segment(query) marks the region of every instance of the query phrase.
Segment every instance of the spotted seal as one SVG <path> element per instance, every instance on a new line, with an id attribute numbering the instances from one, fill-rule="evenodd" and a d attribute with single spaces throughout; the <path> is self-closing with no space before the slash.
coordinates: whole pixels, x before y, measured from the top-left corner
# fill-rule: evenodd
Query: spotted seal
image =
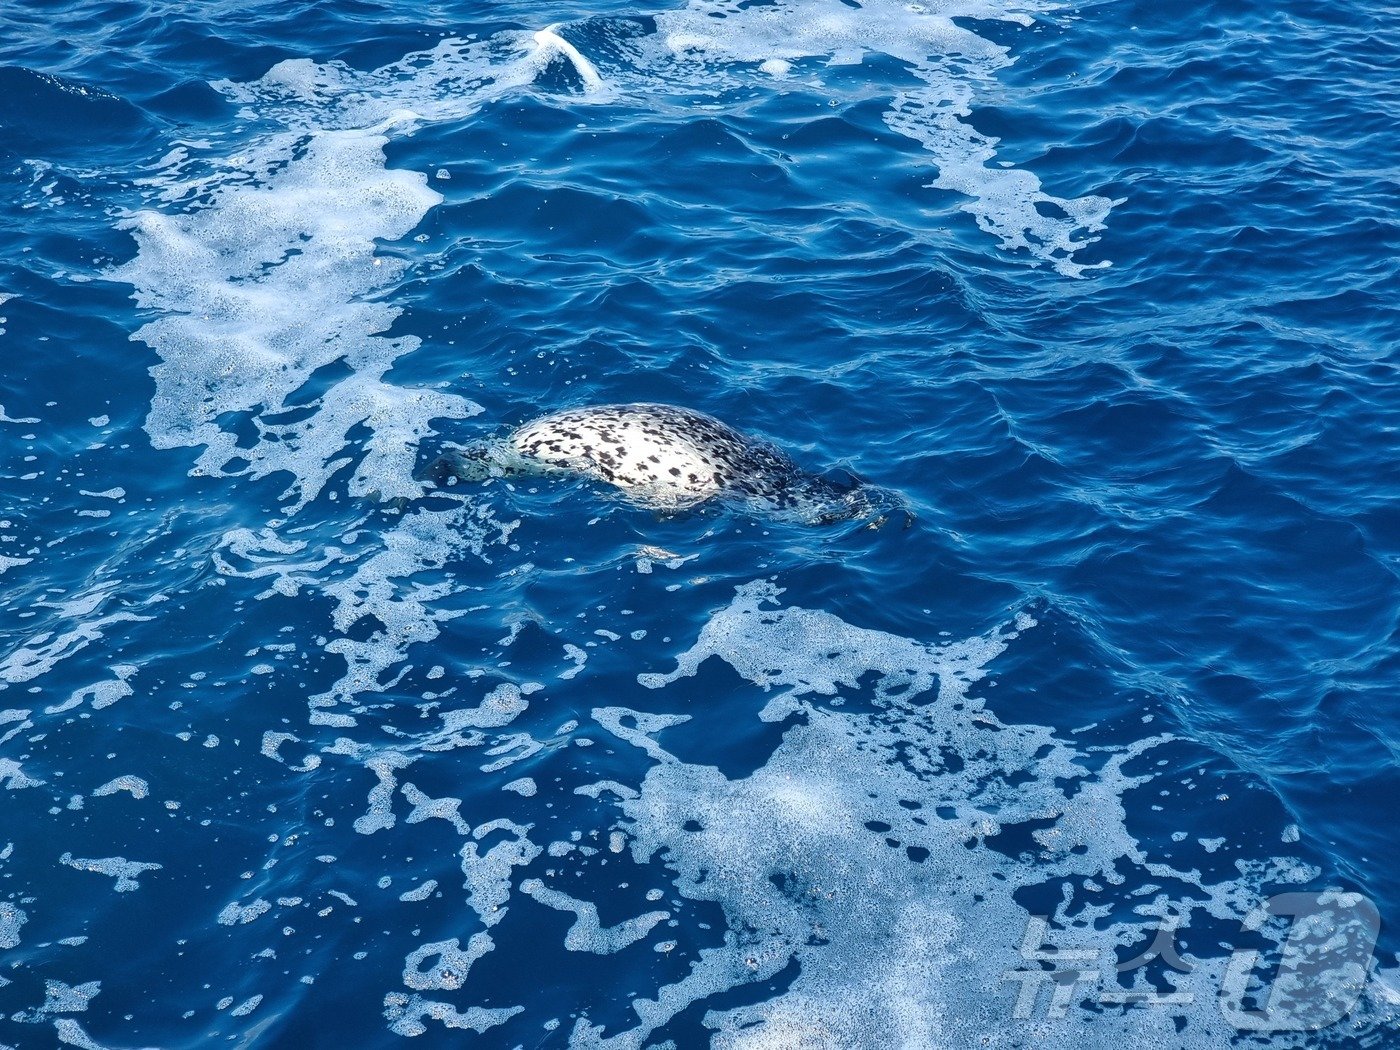
<path id="1" fill-rule="evenodd" d="M 555 412 L 528 422 L 501 438 L 451 450 L 429 467 L 427 477 L 439 484 L 525 474 L 575 474 L 616 486 L 631 502 L 665 511 L 679 511 L 715 498 L 727 499 L 776 516 L 817 523 L 864 519 L 882 523 L 884 507 L 873 491 L 853 479 L 844 482 L 808 473 L 773 445 L 745 434 L 702 412 L 673 405 L 638 403 L 588 406 Z"/>

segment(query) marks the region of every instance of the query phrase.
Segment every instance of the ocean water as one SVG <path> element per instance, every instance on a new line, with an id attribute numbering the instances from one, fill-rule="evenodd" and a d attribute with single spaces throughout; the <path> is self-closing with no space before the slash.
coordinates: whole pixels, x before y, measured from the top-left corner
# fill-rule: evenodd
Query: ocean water
<path id="1" fill-rule="evenodd" d="M 349 0 L 16 0 L 0 17 L 0 1047 L 850 1047 L 1397 1046 L 1400 999 L 1400 373 L 1400 26 L 1392 5 L 1227 2 L 1191 9 L 1126 0 L 691 0 L 655 7 Z M 583 479 L 513 478 L 430 491 L 415 476 L 439 451 L 565 407 L 627 400 L 684 404 L 776 444 L 811 471 L 848 471 L 897 496 L 911 523 L 802 525 L 719 503 L 663 514 Z"/>

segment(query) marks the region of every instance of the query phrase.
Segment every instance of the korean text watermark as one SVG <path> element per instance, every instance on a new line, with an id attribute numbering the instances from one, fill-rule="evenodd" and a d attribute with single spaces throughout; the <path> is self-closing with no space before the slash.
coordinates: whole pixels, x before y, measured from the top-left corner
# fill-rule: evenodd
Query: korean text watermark
<path id="1" fill-rule="evenodd" d="M 1073 1003 L 1087 1001 L 1100 1005 L 1158 1009 L 1187 1008 L 1210 995 L 1226 1021 L 1238 1029 L 1264 1032 L 1315 1031 L 1336 1023 L 1352 1011 L 1365 990 L 1380 926 L 1379 912 L 1370 900 L 1358 893 L 1325 890 L 1281 893 L 1262 901 L 1245 916 L 1238 934 L 1266 947 L 1236 947 L 1212 966 L 1183 952 L 1178 943 L 1183 917 L 1168 909 L 1146 942 L 1124 960 L 1111 947 L 1070 946 L 1074 931 L 1053 931 L 1048 917 L 1031 916 L 1020 946 L 1021 965 L 1006 970 L 1002 979 L 1015 984 L 1013 1018 L 1062 1018 Z"/>

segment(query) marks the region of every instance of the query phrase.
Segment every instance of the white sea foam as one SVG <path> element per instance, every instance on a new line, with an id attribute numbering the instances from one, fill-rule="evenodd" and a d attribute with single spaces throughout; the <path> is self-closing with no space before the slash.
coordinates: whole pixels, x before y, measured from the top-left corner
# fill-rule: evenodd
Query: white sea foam
<path id="1" fill-rule="evenodd" d="M 475 709 L 467 709 L 454 712 L 454 725 L 488 729 L 500 728 L 512 722 L 526 710 L 529 704 L 520 688 L 511 683 L 502 683 L 494 688 Z"/>
<path id="2" fill-rule="evenodd" d="M 37 423 L 41 420 L 36 417 L 11 417 L 7 414 L 3 405 L 0 405 L 0 423 L 6 423 L 23 425 Z M 5 300 L 0 299 L 0 304 Z"/>
<path id="3" fill-rule="evenodd" d="M 458 939 L 421 945 L 406 957 L 403 975 L 405 986 L 417 991 L 458 989 L 462 987 L 474 962 L 494 948 L 490 934 L 477 932 L 471 939 L 466 950 L 460 949 Z M 424 964 L 433 959 L 435 964 L 425 969 Z"/>
<path id="4" fill-rule="evenodd" d="M 136 257 L 109 275 L 133 285 L 137 301 L 160 315 L 136 332 L 162 359 L 152 371 L 158 388 L 146 425 L 155 447 L 203 446 L 195 471 L 209 475 L 290 473 L 286 497 L 298 506 L 315 497 L 343 464 L 350 429 L 363 425 L 370 433 L 349 488 L 353 495 L 415 496 L 420 490 L 411 477 L 417 439 L 427 433 L 431 417 L 467 415 L 472 406 L 455 396 L 392 386 L 382 378 L 398 357 L 417 347 L 417 339 L 384 336 L 400 311 L 373 298 L 399 279 L 404 263 L 376 254 L 376 241 L 402 238 L 440 198 L 419 174 L 384 168 L 384 128 L 326 132 L 314 128 L 275 136 L 257 148 L 266 165 L 284 164 L 264 182 L 231 181 L 211 186 L 208 205 L 186 213 L 138 212 L 127 223 L 138 244 Z M 349 374 L 320 393 L 304 391 L 319 370 L 338 364 L 349 366 Z M 257 433 L 249 446 L 219 421 L 233 413 Z"/>
<path id="5" fill-rule="evenodd" d="M 480 408 L 453 394 L 394 385 L 384 378 L 397 359 L 420 345 L 417 337 L 385 335 L 401 311 L 377 298 L 402 278 L 405 262 L 377 251 L 378 243 L 402 239 L 441 198 L 421 173 L 386 168 L 383 150 L 390 136 L 405 134 L 424 120 L 466 115 L 489 99 L 527 86 L 555 53 L 567 56 L 585 80 L 598 77 L 586 59 L 546 29 L 535 43 L 513 33 L 486 44 L 451 41 L 370 74 L 298 59 L 282 62 L 253 84 L 218 84 L 252 119 L 281 126 L 225 155 L 184 143 L 145 182 L 162 208 L 136 211 L 126 221 L 139 250 L 108 276 L 133 286 L 138 303 L 159 315 L 134 335 L 157 352 L 156 393 L 145 427 L 159 448 L 202 447 L 194 470 L 215 476 L 288 474 L 290 511 L 315 498 L 338 470 L 354 462 L 351 496 L 416 497 L 422 488 L 411 476 L 418 441 L 430 432 L 430 419 L 468 416 Z M 362 448 L 349 451 L 349 432 L 357 426 L 369 431 Z"/>
<path id="6" fill-rule="evenodd" d="M 80 707 L 85 702 L 89 702 L 94 711 L 104 709 L 133 694 L 134 690 L 127 682 L 135 675 L 137 668 L 133 665 L 119 664 L 111 668 L 114 678 L 100 681 L 73 691 L 67 700 L 59 704 L 45 708 L 45 714 L 57 714 Z"/>
<path id="7" fill-rule="evenodd" d="M 402 902 L 418 902 L 428 899 L 438 888 L 437 880 L 429 879 L 418 886 L 401 894 L 398 899 Z"/>
<path id="8" fill-rule="evenodd" d="M 249 923 L 270 911 L 272 906 L 267 900 L 257 899 L 246 905 L 240 905 L 235 902 L 230 903 L 218 914 L 217 921 L 222 925 L 239 925 Z"/>
<path id="9" fill-rule="evenodd" d="M 435 818 L 446 821 L 462 836 L 470 835 L 470 826 L 464 821 L 459 812 L 463 800 L 455 797 L 433 798 L 428 796 L 411 783 L 405 783 L 401 790 L 407 801 L 414 807 L 405 819 L 405 823 L 412 824 Z"/>
<path id="10" fill-rule="evenodd" d="M 1185 998 L 1170 1010 L 1111 1011 L 1094 1005 L 1156 994 L 1139 973 L 1119 984 L 1116 948 L 1150 939 L 1171 909 L 1236 924 L 1268 886 L 1304 882 L 1318 873 L 1289 859 L 1237 864 L 1239 876 L 1214 882 L 1147 856 L 1125 825 L 1123 795 L 1152 777 L 1126 772 L 1129 763 L 1171 739 L 1159 736 L 1090 760 L 1044 727 L 1001 722 L 967 691 L 1031 620 L 961 642 L 935 646 L 856 627 L 820 611 L 777 608 L 778 588 L 763 581 L 741 588 L 734 602 L 713 617 L 671 673 L 641 676 L 654 688 L 697 674 L 711 657 L 724 661 L 766 694 L 754 716 L 797 717 L 768 761 L 749 775 L 731 780 L 710 764 L 690 764 L 659 747 L 650 735 L 680 720 L 609 708 L 594 717 L 655 761 L 637 793 L 616 792 L 636 863 L 665 863 L 682 897 L 719 904 L 729 927 L 722 946 L 701 949 L 687 976 L 634 1000 L 635 1026 L 608 1036 L 582 1017 L 572 1033 L 571 1046 L 638 1047 L 691 1004 L 744 985 L 790 975 L 784 991 L 749 1006 L 712 1010 L 704 1017 L 718 1047 L 927 1045 L 953 1025 L 994 1045 L 1020 1045 L 1029 1030 L 1046 1046 L 1219 1045 L 1235 1033 L 1216 1006 L 1228 954 L 1199 959 L 1194 971 L 1170 975 Z M 1028 930 L 1053 928 L 1053 943 L 1032 947 L 1076 950 L 1087 979 L 1061 1015 L 1014 1016 L 1017 981 L 1029 981 L 1039 995 L 1045 970 L 1026 949 Z M 1139 916 L 1110 920 L 1106 887 L 1122 883 L 1127 868 L 1139 871 Z M 1060 903 L 1041 928 L 1016 900 L 1019 890 L 1052 886 Z M 999 850 L 997 837 L 1020 826 L 1030 826 L 1035 853 Z M 851 689 L 874 702 L 874 711 L 857 712 L 830 702 Z"/>
<path id="11" fill-rule="evenodd" d="M 107 1050 L 109 1049 L 93 1040 L 76 1020 L 67 1017 L 55 1019 L 54 1023 L 55 1033 L 59 1042 L 67 1046 L 72 1046 L 80 1050 Z"/>
<path id="12" fill-rule="evenodd" d="M 0 689 L 7 683 L 24 683 L 45 675 L 61 662 L 71 657 L 102 638 L 111 627 L 118 624 L 148 621 L 152 618 L 122 609 L 90 619 L 90 615 L 113 597 L 111 589 L 99 589 L 71 602 L 37 604 L 60 610 L 60 614 L 72 624 L 71 628 L 57 633 L 46 630 L 26 640 L 0 661 Z"/>
<path id="13" fill-rule="evenodd" d="M 22 765 L 18 761 L 7 758 L 0 758 L 0 786 L 8 790 L 17 790 L 42 786 L 45 782 L 39 779 L 28 776 L 23 771 Z"/>
<path id="14" fill-rule="evenodd" d="M 258 994 L 251 997 L 229 1011 L 231 1016 L 246 1016 L 251 1014 L 261 1003 L 264 995 Z"/>
<path id="15" fill-rule="evenodd" d="M 573 662 L 571 666 L 557 676 L 561 679 L 568 680 L 574 678 L 585 666 L 589 655 L 581 648 L 570 643 L 564 645 L 564 651 L 567 657 Z"/>
<path id="16" fill-rule="evenodd" d="M 123 791 L 129 792 L 133 798 L 138 800 L 146 798 L 149 793 L 149 785 L 144 779 L 133 775 L 122 775 L 94 789 L 92 793 L 93 797 L 100 797 L 113 795 Z"/>
<path id="17" fill-rule="evenodd" d="M 559 35 L 556 25 L 534 33 L 533 39 L 545 51 L 556 51 L 568 59 L 588 92 L 596 94 L 605 90 L 605 84 L 596 67 L 571 43 Z"/>
<path id="18" fill-rule="evenodd" d="M 28 1023 L 39 1023 L 47 1017 L 56 1014 L 82 1012 L 87 1011 L 89 1002 L 101 991 L 100 982 L 95 981 L 73 986 L 57 980 L 45 980 L 45 999 L 43 1004 L 31 1011 L 13 1015 L 12 1019 Z"/>
<path id="19" fill-rule="evenodd" d="M 465 877 L 469 904 L 487 927 L 493 926 L 504 917 L 504 907 L 511 895 L 512 869 L 529 865 L 543 850 L 529 839 L 528 828 L 502 818 L 482 825 L 473 830 L 473 840 L 463 846 L 460 854 L 462 871 Z M 482 854 L 477 843 L 495 831 L 508 832 L 513 837 L 497 842 Z"/>
<path id="20" fill-rule="evenodd" d="M 0 950 L 6 950 L 17 946 L 20 942 L 20 928 L 28 921 L 26 912 L 10 901 L 0 901 Z"/>
<path id="21" fill-rule="evenodd" d="M 32 712 L 28 709 L 9 709 L 0 711 L 0 746 L 21 733 L 33 727 L 33 723 L 29 717 Z M 6 729 L 7 724 L 11 727 Z"/>
<path id="22" fill-rule="evenodd" d="M 684 9 L 657 16 L 658 31 L 676 57 L 701 68 L 720 62 L 731 77 L 733 64 L 750 65 L 771 77 L 795 77 L 794 63 L 819 61 L 831 66 L 860 64 L 867 55 L 886 55 L 907 65 L 914 84 L 892 87 L 886 122 L 891 129 L 914 140 L 932 155 L 938 171 L 932 185 L 967 197 L 961 206 L 1007 250 L 1023 251 L 1068 276 L 1081 276 L 1086 268 L 1072 257 L 1101 230 L 1114 201 L 1102 197 L 1062 198 L 1046 193 L 1036 175 L 1018 168 L 995 166 L 997 140 L 980 133 L 968 122 L 979 96 L 1011 60 L 1006 49 L 953 22 L 953 18 L 1003 21 L 1025 25 L 1054 5 L 1034 2 L 1002 4 L 955 0 L 908 3 L 901 0 L 865 0 L 858 7 L 835 0 L 798 0 L 758 6 L 737 0 L 692 0 Z"/>
<path id="23" fill-rule="evenodd" d="M 596 904 L 547 887 L 539 879 L 529 879 L 521 883 L 520 891 L 552 909 L 572 912 L 577 917 L 564 938 L 564 946 L 571 951 L 584 951 L 596 954 L 612 954 L 643 938 L 660 922 L 670 917 L 670 913 L 663 911 L 648 912 L 607 928 L 601 925 Z"/>
<path id="24" fill-rule="evenodd" d="M 330 709 L 352 702 L 359 693 L 386 688 L 385 672 L 405 659 L 411 645 L 431 641 L 440 634 L 440 624 L 464 614 L 464 610 L 438 607 L 437 603 L 455 593 L 457 585 L 444 574 L 435 582 L 422 582 L 425 571 L 441 568 L 453 558 L 470 552 L 484 559 L 487 545 L 505 543 L 517 523 L 501 523 L 486 505 L 465 505 L 449 511 L 420 511 L 407 515 L 381 537 L 382 549 L 363 559 L 349 575 L 322 588 L 337 603 L 332 622 L 341 636 L 330 642 L 325 649 L 346 659 L 347 671 L 330 689 L 309 699 L 312 724 L 354 726 L 354 715 Z M 365 617 L 380 625 L 367 639 L 353 640 L 345 634 Z"/>
<path id="25" fill-rule="evenodd" d="M 423 1018 L 435 1020 L 452 1029 L 467 1029 L 482 1033 L 501 1024 L 525 1008 L 517 1007 L 490 1009 L 474 1006 L 463 1012 L 444 1002 L 426 1000 L 417 995 L 407 996 L 395 992 L 385 996 L 385 1014 L 390 1022 L 389 1028 L 396 1034 L 409 1037 L 423 1035 L 427 1030 Z"/>
<path id="26" fill-rule="evenodd" d="M 393 827 L 397 819 L 392 810 L 392 799 L 397 786 L 396 771 L 407 767 L 414 759 L 397 751 L 387 751 L 371 756 L 366 762 L 366 766 L 377 776 L 378 784 L 370 790 L 368 799 L 369 807 L 366 813 L 356 819 L 353 826 L 359 834 L 370 835 Z"/>
<path id="27" fill-rule="evenodd" d="M 293 558 L 307 549 L 307 541 L 282 539 L 269 527 L 256 532 L 250 529 L 240 528 L 225 533 L 212 557 L 216 569 L 221 575 L 249 578 L 274 577 L 271 587 L 257 595 L 258 600 L 278 595 L 295 597 L 302 585 L 316 585 L 319 571 L 348 557 L 339 547 L 326 547 L 319 556 L 302 559 Z"/>
<path id="28" fill-rule="evenodd" d="M 0 555 L 0 575 L 4 574 L 8 569 L 30 564 L 33 560 L 29 558 L 12 557 Z"/>
<path id="29" fill-rule="evenodd" d="M 118 892 L 130 892 L 139 888 L 137 877 L 145 872 L 161 870 L 163 866 L 159 864 L 130 861 L 123 857 L 101 858 L 74 858 L 71 853 L 65 852 L 59 859 L 63 864 L 81 871 L 89 871 L 105 875 L 115 879 L 114 889 Z"/>

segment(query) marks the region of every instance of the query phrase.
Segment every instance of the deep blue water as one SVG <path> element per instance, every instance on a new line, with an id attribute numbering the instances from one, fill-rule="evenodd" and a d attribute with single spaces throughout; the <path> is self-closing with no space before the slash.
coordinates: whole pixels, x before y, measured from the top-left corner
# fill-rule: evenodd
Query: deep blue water
<path id="1" fill-rule="evenodd" d="M 1390 5 L 1081 3 L 798 0 L 663 7 L 372 2 L 20 0 L 0 19 L 0 1047 L 744 1046 L 781 1047 L 1399 1045 L 1400 787 L 1400 222 L 1400 26 Z M 641 400 L 686 404 L 778 444 L 811 470 L 848 470 L 899 496 L 911 526 L 795 525 L 717 504 L 666 516 L 586 481 L 526 478 L 424 493 L 414 470 L 438 451 L 566 406 Z M 1278 970 L 1279 945 L 1305 922 L 1241 929 L 1261 901 L 1288 891 L 1316 901 L 1314 938 Z"/>

